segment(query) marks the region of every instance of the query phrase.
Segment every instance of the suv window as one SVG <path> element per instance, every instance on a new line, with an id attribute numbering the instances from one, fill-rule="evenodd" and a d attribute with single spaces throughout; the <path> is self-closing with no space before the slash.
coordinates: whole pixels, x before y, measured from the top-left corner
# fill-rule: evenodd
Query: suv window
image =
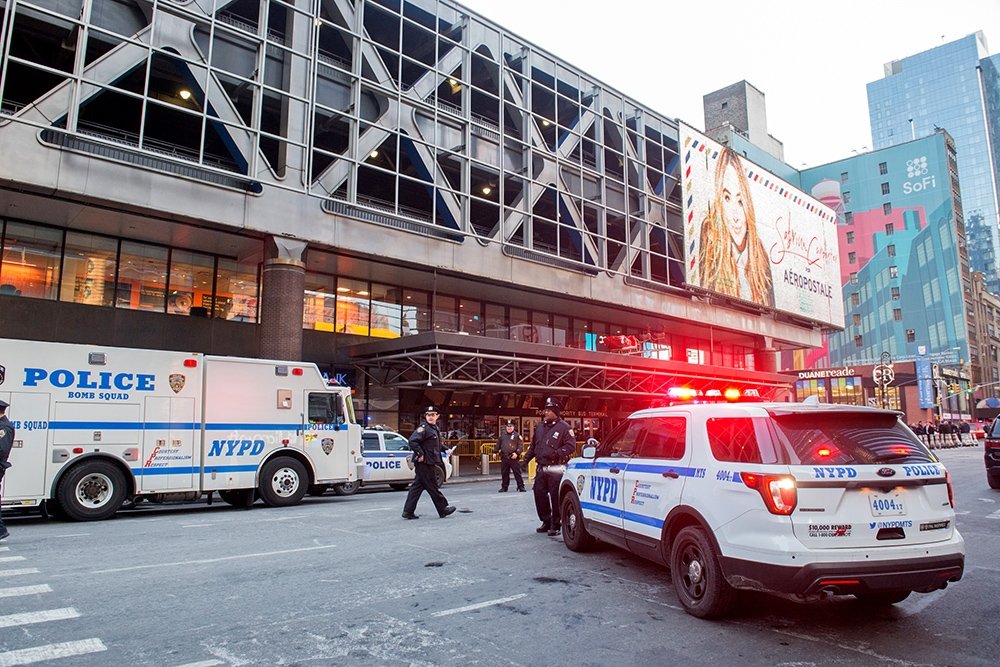
<path id="1" fill-rule="evenodd" d="M 602 444 L 598 456 L 621 457 L 631 457 L 636 448 L 644 427 L 642 423 L 646 420 L 637 419 L 626 421 L 614 430 Z"/>
<path id="2" fill-rule="evenodd" d="M 410 448 L 408 440 L 397 434 L 384 434 L 384 443 L 386 451 L 409 451 Z"/>
<path id="3" fill-rule="evenodd" d="M 766 419 L 746 417 L 729 417 L 725 418 L 711 418 L 706 421 L 706 428 L 709 444 L 715 460 L 722 462 L 755 463 L 776 463 L 777 459 L 771 445 L 771 439 L 767 432 Z"/>
<path id="4" fill-rule="evenodd" d="M 987 436 L 991 438 L 1000 438 L 1000 418 L 996 418 L 991 424 L 988 428 L 987 432 Z"/>
<path id="5" fill-rule="evenodd" d="M 826 464 L 930 463 L 938 461 L 923 444 L 906 428 L 901 425 L 895 415 L 854 413 L 828 414 L 807 414 L 775 415 L 774 420 L 777 441 L 789 464 Z"/>
<path id="6" fill-rule="evenodd" d="M 645 424 L 645 435 L 642 439 L 634 455 L 643 458 L 671 459 L 676 460 L 683 458 L 685 452 L 686 436 L 686 418 L 678 416 L 679 417 L 659 417 L 642 420 Z"/>
<path id="7" fill-rule="evenodd" d="M 380 448 L 378 436 L 377 434 L 362 434 L 362 451 L 378 451 Z"/>

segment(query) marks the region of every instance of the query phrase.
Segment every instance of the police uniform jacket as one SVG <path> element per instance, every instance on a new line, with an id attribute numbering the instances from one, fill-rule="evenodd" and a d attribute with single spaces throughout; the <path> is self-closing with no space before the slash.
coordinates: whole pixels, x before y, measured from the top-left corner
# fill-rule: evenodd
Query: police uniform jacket
<path id="1" fill-rule="evenodd" d="M 442 456 L 442 446 L 440 432 L 437 426 L 424 421 L 418 427 L 411 435 L 408 441 L 411 449 L 414 453 L 414 463 L 422 463 L 428 465 L 436 465 L 444 467 Z M 416 461 L 419 456 L 424 457 L 422 462 Z"/>
<path id="2" fill-rule="evenodd" d="M 0 417 L 0 478 L 5 470 L 12 465 L 7 462 L 13 445 L 15 431 L 10 421 L 5 414 Z"/>
<path id="3" fill-rule="evenodd" d="M 536 459 L 539 465 L 556 465 L 566 463 L 576 450 L 575 434 L 567 422 L 558 419 L 553 422 L 543 422 L 537 426 L 531 443 L 524 461 L 526 465 L 531 459 Z"/>
<path id="4" fill-rule="evenodd" d="M 524 441 L 521 435 L 515 431 L 508 434 L 505 429 L 500 435 L 497 442 L 497 449 L 502 459 L 506 460 L 510 459 L 513 454 L 520 456 L 523 452 L 523 447 Z"/>

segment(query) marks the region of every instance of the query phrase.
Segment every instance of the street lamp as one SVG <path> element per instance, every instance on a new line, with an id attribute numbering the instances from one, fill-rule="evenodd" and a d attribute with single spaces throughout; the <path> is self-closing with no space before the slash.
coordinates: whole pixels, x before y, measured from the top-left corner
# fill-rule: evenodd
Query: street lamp
<path id="1" fill-rule="evenodd" d="M 888 409 L 888 395 L 887 388 L 894 378 L 894 374 L 892 368 L 891 354 L 887 351 L 883 351 L 881 355 L 879 365 L 874 369 L 873 376 L 881 391 L 881 405 L 883 409 Z"/>

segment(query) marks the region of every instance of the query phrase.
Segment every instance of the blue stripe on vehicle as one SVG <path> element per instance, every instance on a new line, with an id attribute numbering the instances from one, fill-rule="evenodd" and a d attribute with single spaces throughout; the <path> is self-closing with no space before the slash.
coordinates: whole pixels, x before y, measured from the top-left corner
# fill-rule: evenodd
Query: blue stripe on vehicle
<path id="1" fill-rule="evenodd" d="M 662 465 L 638 463 L 628 463 L 627 472 L 645 473 L 660 474 L 666 472 L 674 472 L 681 476 L 690 477 L 704 477 L 704 468 L 696 468 L 667 465 Z M 702 471 L 700 476 L 697 471 Z"/>
<path id="2" fill-rule="evenodd" d="M 53 421 L 48 423 L 51 430 L 141 430 L 195 430 L 200 428 L 200 424 L 188 422 L 120 422 L 86 421 Z"/>
<path id="3" fill-rule="evenodd" d="M 581 507 L 585 510 L 602 514 L 627 521 L 651 526 L 660 529 L 662 529 L 664 523 L 663 519 L 652 517 L 630 512 L 625 512 L 620 509 L 590 502 L 581 502 Z"/>
<path id="4" fill-rule="evenodd" d="M 595 461 L 587 460 L 583 461 L 571 462 L 567 465 L 568 469 L 573 470 L 595 470 L 617 468 L 623 468 L 629 459 L 622 459 L 621 461 L 615 462 Z"/>
<path id="5" fill-rule="evenodd" d="M 630 512 L 624 512 L 624 520 L 628 522 L 639 523 L 645 525 L 651 526 L 655 528 L 662 529 L 664 523 L 663 519 Z"/>
<path id="6" fill-rule="evenodd" d="M 607 515 L 616 518 L 622 518 L 623 513 L 620 509 L 594 503 L 581 501 L 581 505 L 582 509 Z"/>

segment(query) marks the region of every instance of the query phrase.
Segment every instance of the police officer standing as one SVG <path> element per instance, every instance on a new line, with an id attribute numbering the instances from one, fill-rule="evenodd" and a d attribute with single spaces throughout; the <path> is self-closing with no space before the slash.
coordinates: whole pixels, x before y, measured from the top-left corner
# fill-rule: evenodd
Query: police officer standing
<path id="1" fill-rule="evenodd" d="M 6 471 L 11 465 L 8 460 L 13 444 L 15 431 L 10 421 L 6 415 L 6 410 L 10 405 L 6 402 L 0 399 L 0 484 L 1 486 Z M 0 514 L 0 540 L 8 537 L 9 533 Z"/>
<path id="2" fill-rule="evenodd" d="M 502 485 L 498 492 L 507 492 L 509 487 L 511 473 L 513 473 L 517 486 L 517 490 L 524 493 L 525 489 L 520 466 L 520 459 L 523 452 L 523 437 L 514 430 L 515 425 L 513 421 L 508 419 L 505 424 L 505 432 L 501 433 L 496 444 L 496 449 L 499 453 L 501 460 L 501 467 Z"/>
<path id="3" fill-rule="evenodd" d="M 422 492 L 426 490 L 430 496 L 440 517 L 444 518 L 455 512 L 456 508 L 450 505 L 438 487 L 435 470 L 439 466 L 443 468 L 441 436 L 436 422 L 440 414 L 435 406 L 429 406 L 425 411 L 424 420 L 409 438 L 409 444 L 412 451 L 415 478 L 411 485 L 403 508 L 402 519 L 416 519 L 420 517 L 414 513 Z"/>
<path id="4" fill-rule="evenodd" d="M 543 409 L 543 422 L 536 427 L 532 441 L 524 460 L 525 464 L 536 458 L 538 468 L 533 487 L 534 498 L 537 514 L 542 523 L 536 532 L 556 536 L 560 533 L 561 521 L 558 497 L 558 488 L 567 462 L 576 449 L 575 434 L 569 424 L 561 419 L 562 404 L 554 398 L 548 398 Z"/>

